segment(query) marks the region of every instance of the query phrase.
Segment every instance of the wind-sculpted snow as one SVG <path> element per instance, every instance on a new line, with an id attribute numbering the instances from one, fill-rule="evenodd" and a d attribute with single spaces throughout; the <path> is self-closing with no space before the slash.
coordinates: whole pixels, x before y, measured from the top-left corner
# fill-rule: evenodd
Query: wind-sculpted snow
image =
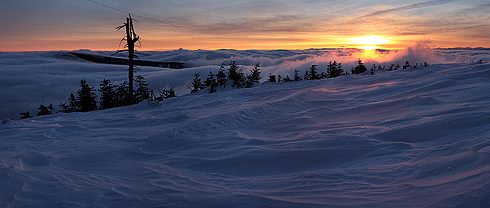
<path id="1" fill-rule="evenodd" d="M 263 83 L 248 89 L 223 90 L 210 95 L 203 91 L 157 102 L 144 102 L 138 105 L 85 113 L 57 114 L 16 121 L 7 119 L 0 126 L 0 207 L 486 207 L 490 206 L 490 81 L 490 64 L 473 65 L 464 63 L 434 65 L 395 71 L 376 71 L 374 75 L 366 74 L 314 81 L 304 81 L 288 83 Z"/>

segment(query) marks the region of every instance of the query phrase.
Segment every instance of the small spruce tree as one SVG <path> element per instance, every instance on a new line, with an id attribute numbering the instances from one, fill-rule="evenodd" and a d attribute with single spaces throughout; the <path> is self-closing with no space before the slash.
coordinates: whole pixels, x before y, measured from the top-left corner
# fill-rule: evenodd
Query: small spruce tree
<path id="1" fill-rule="evenodd" d="M 209 93 L 213 93 L 217 91 L 218 84 L 214 73 L 210 70 L 208 76 L 205 81 L 205 86 L 209 88 Z"/>
<path id="2" fill-rule="evenodd" d="M 285 82 L 291 82 L 295 81 L 288 76 L 290 75 L 286 75 L 286 77 L 284 77 L 282 81 Z"/>
<path id="3" fill-rule="evenodd" d="M 71 92 L 68 101 L 64 103 L 60 103 L 59 107 L 62 109 L 58 110 L 63 113 L 68 113 L 75 112 L 79 111 L 79 109 L 76 102 L 76 98 L 74 94 L 72 93 Z"/>
<path id="4" fill-rule="evenodd" d="M 160 97 L 156 99 L 161 101 L 162 99 L 167 99 L 172 97 L 176 97 L 176 95 L 175 91 L 173 87 L 169 88 L 171 89 L 167 89 L 165 88 L 159 91 Z"/>
<path id="5" fill-rule="evenodd" d="M 312 77 L 309 77 L 313 80 L 316 79 L 320 79 L 318 72 L 317 65 L 312 65 L 310 68 L 310 76 Z"/>
<path id="6" fill-rule="evenodd" d="M 137 76 L 136 77 L 135 82 L 136 86 L 135 87 L 136 89 L 134 93 L 134 102 L 137 103 L 141 102 L 144 100 L 148 99 L 150 96 L 150 90 L 148 87 L 148 82 L 147 84 L 143 76 L 139 75 Z"/>
<path id="7" fill-rule="evenodd" d="M 24 111 L 20 112 L 20 115 L 21 119 L 26 119 L 31 117 L 30 112 L 28 111 Z"/>
<path id="8" fill-rule="evenodd" d="M 239 88 L 243 87 L 245 82 L 246 78 L 243 72 L 243 68 L 239 67 L 237 62 L 235 61 L 231 61 L 229 65 L 228 74 L 228 79 L 232 82 L 231 85 L 232 87 Z"/>
<path id="9" fill-rule="evenodd" d="M 250 70 L 251 74 L 246 76 L 246 87 L 253 87 L 251 86 L 255 83 L 260 83 L 260 78 L 261 80 L 260 73 L 260 65 L 258 62 L 255 67 Z"/>
<path id="10" fill-rule="evenodd" d="M 342 65 L 341 63 L 336 64 L 338 63 L 334 60 L 333 62 L 330 61 L 328 66 L 327 67 L 327 74 L 328 78 L 339 77 L 337 76 L 342 76 L 343 72 Z"/>
<path id="11" fill-rule="evenodd" d="M 224 86 L 222 87 L 226 86 L 227 82 L 227 76 L 224 70 L 224 68 L 225 64 L 223 63 L 220 68 L 216 76 L 216 81 L 219 86 Z"/>
<path id="12" fill-rule="evenodd" d="M 403 69 L 411 68 L 411 66 L 408 60 L 407 62 L 406 60 L 405 65 L 403 65 Z"/>
<path id="13" fill-rule="evenodd" d="M 117 106 L 116 99 L 117 99 L 116 92 L 116 87 L 118 86 L 113 85 L 110 80 L 106 79 L 104 79 L 100 84 L 100 88 L 97 90 L 101 93 L 100 102 L 100 109 L 107 109 L 112 108 Z"/>
<path id="14" fill-rule="evenodd" d="M 354 67 L 353 71 L 352 69 L 352 74 L 358 74 L 363 73 L 367 71 L 367 67 L 363 64 L 361 59 L 358 60 L 358 65 Z"/>
<path id="15" fill-rule="evenodd" d="M 192 81 L 191 86 L 189 86 L 189 88 L 191 91 L 191 93 L 194 93 L 199 91 L 205 88 L 205 86 L 202 82 L 201 78 L 200 77 L 200 73 L 194 73 L 194 79 Z"/>
<path id="16" fill-rule="evenodd" d="M 42 103 L 38 109 L 39 110 L 37 114 L 37 116 L 48 115 L 53 114 L 54 108 L 52 104 L 51 105 L 51 102 L 49 106 L 46 106 Z"/>
<path id="17" fill-rule="evenodd" d="M 294 81 L 300 81 L 303 79 L 300 75 L 299 77 L 299 70 L 295 69 L 294 74 Z"/>
<path id="18" fill-rule="evenodd" d="M 93 111 L 97 109 L 97 106 L 95 90 L 86 83 L 85 78 L 80 81 L 81 88 L 78 90 L 77 95 L 76 102 L 81 112 Z"/>
<path id="19" fill-rule="evenodd" d="M 129 102 L 129 85 L 127 80 L 124 80 L 123 83 L 122 83 L 116 87 L 115 92 L 115 98 L 114 103 L 115 101 L 115 107 L 118 107 L 127 105 Z"/>

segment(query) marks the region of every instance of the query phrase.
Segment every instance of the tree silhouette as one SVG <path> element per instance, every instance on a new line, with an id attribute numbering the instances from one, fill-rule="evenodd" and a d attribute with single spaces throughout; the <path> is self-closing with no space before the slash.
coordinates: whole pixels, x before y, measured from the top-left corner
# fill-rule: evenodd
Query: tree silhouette
<path id="1" fill-rule="evenodd" d="M 230 68 L 228 70 L 228 79 L 231 80 L 232 84 L 231 85 L 232 87 L 239 88 L 243 87 L 243 85 L 246 79 L 243 72 L 243 68 L 239 67 L 237 62 L 235 61 L 231 61 L 229 65 Z"/>
<path id="2" fill-rule="evenodd" d="M 54 108 L 52 104 L 51 105 L 51 102 L 49 106 L 46 106 L 42 103 L 38 109 L 39 110 L 37 114 L 37 116 L 48 115 L 53 114 Z"/>
<path id="3" fill-rule="evenodd" d="M 115 92 L 116 86 L 113 85 L 110 80 L 106 79 L 102 80 L 104 81 L 101 81 L 99 90 L 97 90 L 101 93 L 100 102 L 100 109 L 107 109 L 112 108 L 117 106 L 116 99 L 116 90 Z"/>
<path id="4" fill-rule="evenodd" d="M 218 84 L 214 73 L 210 70 L 208 76 L 205 81 L 205 86 L 209 88 L 209 93 L 213 93 L 217 91 Z"/>
<path id="5" fill-rule="evenodd" d="M 21 119 L 24 119 L 32 117 L 31 116 L 29 111 L 24 111 L 20 112 L 20 115 Z"/>
<path id="6" fill-rule="evenodd" d="M 318 79 L 320 78 L 319 74 L 318 76 L 317 65 L 313 65 L 309 68 L 310 69 L 306 71 L 304 77 L 305 80 L 311 80 Z"/>
<path id="7" fill-rule="evenodd" d="M 134 102 L 137 103 L 138 103 L 149 98 L 150 97 L 149 94 L 150 90 L 148 87 L 148 85 L 145 80 L 143 76 L 139 75 L 137 75 L 135 80 L 136 84 L 136 89 L 134 93 Z"/>
<path id="8" fill-rule="evenodd" d="M 300 81 L 303 79 L 300 75 L 299 77 L 299 70 L 295 69 L 294 74 L 294 81 Z"/>
<path id="9" fill-rule="evenodd" d="M 129 101 L 130 94 L 127 92 L 129 92 L 128 88 L 129 89 L 128 81 L 126 80 L 125 80 L 119 85 L 118 85 L 115 91 L 116 95 L 115 102 L 116 107 L 128 105 Z"/>
<path id="10" fill-rule="evenodd" d="M 283 78 L 282 82 L 293 82 L 294 80 L 289 77 L 289 75 L 287 75 Z"/>
<path id="11" fill-rule="evenodd" d="M 128 51 L 129 55 L 128 54 L 129 62 L 129 70 L 128 77 L 129 81 L 128 98 L 128 103 L 126 104 L 130 105 L 133 104 L 133 80 L 134 66 L 134 62 L 135 54 L 134 56 L 135 48 L 135 43 L 139 41 L 140 37 L 136 34 L 134 30 L 133 21 L 135 19 L 132 19 L 130 13 L 125 24 L 117 27 L 116 28 L 118 31 L 123 28 L 125 28 L 126 32 L 126 34 L 121 41 L 122 42 L 126 39 L 126 43 L 125 48 L 127 48 L 127 50 L 119 50 L 118 52 L 124 51 Z"/>
<path id="12" fill-rule="evenodd" d="M 74 94 L 72 93 L 71 92 L 68 101 L 64 103 L 62 103 L 59 105 L 60 109 L 61 107 L 60 112 L 65 113 L 77 112 L 78 110 L 77 104 L 76 102 L 76 98 Z"/>
<path id="13" fill-rule="evenodd" d="M 205 88 L 205 86 L 202 82 L 201 78 L 200 77 L 200 73 L 194 73 L 194 79 L 192 81 L 191 86 L 189 86 L 189 88 L 191 91 L 191 93 L 194 93 L 199 91 Z"/>
<path id="14" fill-rule="evenodd" d="M 80 81 L 81 88 L 78 90 L 77 94 L 76 103 L 79 108 L 81 112 L 93 111 L 97 109 L 97 106 L 95 90 L 86 83 L 85 78 Z"/>
<path id="15" fill-rule="evenodd" d="M 251 74 L 246 76 L 246 86 L 247 88 L 252 87 L 253 84 L 256 83 L 260 83 L 260 78 L 261 80 L 260 73 L 260 65 L 258 62 L 255 67 L 250 70 Z"/>
<path id="16" fill-rule="evenodd" d="M 361 59 L 358 60 L 358 65 L 352 70 L 352 74 L 358 74 L 363 73 L 367 71 L 367 67 L 363 64 Z"/>
<path id="17" fill-rule="evenodd" d="M 221 86 L 225 86 L 227 83 L 227 76 L 224 70 L 224 66 L 225 64 L 223 63 L 220 68 L 216 76 L 216 80 L 218 85 Z"/>
<path id="18" fill-rule="evenodd" d="M 164 88 L 164 89 L 159 91 L 160 97 L 157 98 L 157 100 L 163 101 L 161 100 L 166 99 L 173 97 L 176 97 L 176 94 L 174 89 L 173 87 L 169 89 Z"/>
<path id="19" fill-rule="evenodd" d="M 411 68 L 411 66 L 408 60 L 407 62 L 406 60 L 405 65 L 403 65 L 403 69 Z"/>
<path id="20" fill-rule="evenodd" d="M 334 60 L 334 62 L 332 62 L 330 61 L 328 66 L 327 67 L 327 76 L 330 78 L 341 76 L 342 76 L 343 72 L 342 65 L 341 63 L 336 64 L 338 63 Z"/>

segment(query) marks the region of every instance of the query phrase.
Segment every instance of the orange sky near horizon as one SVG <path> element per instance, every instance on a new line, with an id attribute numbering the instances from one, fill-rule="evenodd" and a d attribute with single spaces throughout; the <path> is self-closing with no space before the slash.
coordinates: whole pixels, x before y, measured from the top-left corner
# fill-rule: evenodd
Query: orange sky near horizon
<path id="1" fill-rule="evenodd" d="M 121 49 L 119 42 L 124 35 L 124 31 L 116 31 L 114 28 L 124 23 L 128 12 L 139 22 L 135 22 L 136 33 L 142 38 L 140 51 L 173 50 L 181 48 L 192 50 L 238 49 L 289 49 L 332 48 L 399 49 L 420 45 L 433 48 L 470 47 L 483 47 L 490 48 L 490 16 L 488 12 L 490 4 L 482 0 L 460 1 L 456 0 L 394 1 L 388 3 L 378 0 L 356 1 L 310 1 L 305 3 L 288 0 L 272 0 L 267 2 L 247 0 L 241 0 L 232 2 L 220 0 L 196 1 L 139 1 L 136 5 L 133 1 L 93 0 L 78 1 L 70 0 L 47 0 L 42 2 L 31 0 L 19 0 L 14 2 L 1 2 L 5 7 L 0 8 L 0 23 L 6 30 L 2 32 L 0 40 L 0 51 L 43 51 L 87 49 L 92 50 L 113 51 Z"/>

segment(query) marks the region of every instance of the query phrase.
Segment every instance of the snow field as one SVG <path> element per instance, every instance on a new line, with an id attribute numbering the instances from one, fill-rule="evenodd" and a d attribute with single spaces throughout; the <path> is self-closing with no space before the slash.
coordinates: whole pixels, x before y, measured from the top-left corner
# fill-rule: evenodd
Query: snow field
<path id="1" fill-rule="evenodd" d="M 58 114 L 17 121 L 8 120 L 0 128 L 0 207 L 264 207 L 486 207 L 490 205 L 490 94 L 490 64 L 477 65 L 463 64 L 442 64 L 395 71 L 376 71 L 374 75 L 364 74 L 323 80 L 286 83 L 263 83 L 249 89 L 227 90 L 212 94 L 201 92 L 169 99 L 158 103 L 144 102 L 138 105 L 85 113 Z"/>

